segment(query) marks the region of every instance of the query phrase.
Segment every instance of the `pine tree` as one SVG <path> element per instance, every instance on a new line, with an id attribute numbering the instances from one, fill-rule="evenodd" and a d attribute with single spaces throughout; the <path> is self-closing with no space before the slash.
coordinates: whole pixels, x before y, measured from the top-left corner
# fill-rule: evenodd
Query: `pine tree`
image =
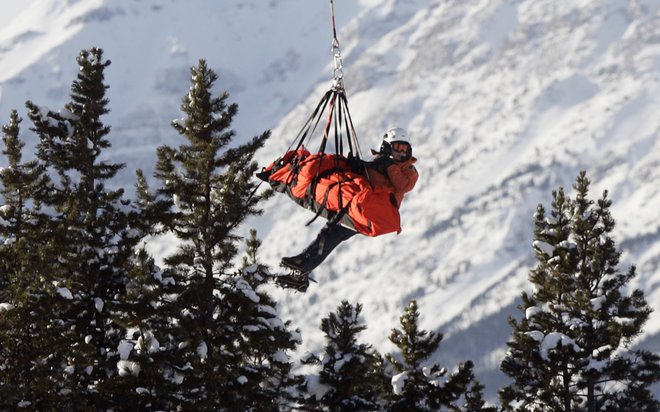
<path id="1" fill-rule="evenodd" d="M 459 366 L 456 372 L 448 376 L 446 370 L 435 363 L 424 365 L 429 358 L 437 351 L 443 337 L 442 335 L 419 329 L 418 324 L 419 314 L 417 304 L 413 299 L 408 306 L 400 319 L 402 329 L 393 329 L 389 338 L 401 351 L 402 360 L 391 354 L 386 355 L 386 359 L 397 373 L 391 380 L 393 392 L 388 408 L 391 411 L 426 411 L 439 410 L 444 407 L 448 410 L 481 411 L 493 411 L 496 409 L 484 407 L 482 397 L 482 387 L 475 379 L 472 371 L 473 365 L 471 361 L 467 361 Z M 457 404 L 462 401 L 462 405 Z"/>
<path id="2" fill-rule="evenodd" d="M 244 359 L 237 336 L 244 331 L 236 330 L 235 320 L 227 316 L 232 306 L 241 307 L 243 303 L 234 301 L 229 289 L 235 289 L 260 301 L 262 297 L 252 295 L 243 279 L 236 280 L 233 268 L 238 249 L 236 229 L 249 216 L 260 213 L 258 205 L 270 192 L 257 193 L 252 177 L 258 166 L 251 159 L 268 137 L 269 131 L 242 145 L 229 147 L 234 135 L 230 125 L 237 112 L 237 104 L 227 104 L 228 94 L 224 93 L 217 97 L 212 96 L 212 88 L 218 76 L 200 59 L 199 66 L 191 68 L 192 84 L 180 107 L 187 117 L 171 123 L 175 130 L 187 141 L 178 147 L 162 146 L 158 149 L 158 159 L 155 176 L 162 183 L 157 192 L 158 204 L 168 206 L 159 213 L 153 213 L 163 227 L 176 235 L 181 242 L 177 252 L 165 259 L 165 272 L 175 279 L 175 299 L 170 303 L 178 307 L 178 315 L 173 320 L 171 334 L 176 350 L 172 362 L 175 372 L 170 379 L 178 385 L 178 389 L 173 395 L 184 409 L 193 407 L 204 410 L 219 410 L 241 402 L 241 384 L 252 377 L 243 374 L 242 366 Z"/>
<path id="3" fill-rule="evenodd" d="M 278 317 L 275 300 L 261 287 L 271 279 L 263 274 L 268 273 L 268 268 L 258 263 L 257 254 L 260 243 L 256 236 L 256 231 L 251 230 L 247 243 L 247 249 L 241 270 L 227 278 L 223 290 L 224 303 L 219 314 L 227 323 L 226 332 L 236 347 L 237 362 L 229 380 L 228 390 L 235 394 L 234 403 L 228 409 L 239 411 L 277 411 L 289 409 L 295 398 L 293 390 L 302 383 L 302 378 L 293 374 L 293 365 L 288 353 L 294 350 L 302 341 L 298 330 L 291 330 L 290 321 L 284 322 Z"/>
<path id="4" fill-rule="evenodd" d="M 327 342 L 324 353 L 319 356 L 311 355 L 304 360 L 303 364 L 321 366 L 319 376 L 308 376 L 303 393 L 318 392 L 310 386 L 317 386 L 328 389 L 322 393 L 309 395 L 304 403 L 312 410 L 317 410 L 344 411 L 380 410 L 386 382 L 382 358 L 370 344 L 357 344 L 357 336 L 367 328 L 359 319 L 362 308 L 361 304 L 352 305 L 346 301 L 342 301 L 336 312 L 323 319 L 321 323 L 321 329 L 324 333 Z"/>
<path id="5" fill-rule="evenodd" d="M 16 111 L 12 111 L 9 123 L 3 127 L 4 154 L 8 161 L 8 166 L 0 171 L 0 192 L 4 202 L 0 210 L 0 406 L 0 410 L 12 410 L 19 406 L 46 409 L 56 377 L 52 377 L 53 360 L 47 356 L 50 350 L 50 335 L 61 333 L 61 326 L 49 323 L 51 296 L 44 290 L 43 257 L 38 251 L 38 247 L 48 236 L 48 216 L 42 208 L 40 201 L 49 189 L 49 180 L 42 165 L 36 160 L 22 162 L 23 141 L 19 137 L 21 119 Z"/>
<path id="6" fill-rule="evenodd" d="M 110 405 L 111 401 L 98 391 L 98 384 L 118 372 L 114 357 L 125 331 L 113 322 L 107 307 L 126 285 L 128 262 L 138 238 L 137 233 L 130 228 L 133 215 L 128 208 L 129 202 L 123 198 L 123 189 L 109 190 L 104 186 L 124 165 L 101 160 L 104 149 L 110 147 L 108 136 L 110 128 L 102 123 L 101 117 L 108 112 L 104 72 L 110 62 L 104 59 L 102 49 L 94 48 L 80 52 L 78 57 L 79 73 L 71 88 L 71 100 L 57 113 L 28 101 L 29 116 L 40 139 L 36 156 L 56 180 L 43 200 L 43 204 L 52 210 L 47 241 L 39 245 L 39 254 L 48 258 L 47 264 L 38 274 L 44 278 L 43 288 L 51 297 L 49 321 L 52 325 L 63 332 L 56 337 L 51 336 L 53 346 L 47 356 L 55 365 L 51 375 L 64 377 L 55 382 L 57 408 L 81 408 L 84 404 L 98 409 Z"/>
<path id="7" fill-rule="evenodd" d="M 48 188 L 49 180 L 44 167 L 35 160 L 22 163 L 22 151 L 25 144 L 19 137 L 21 120 L 17 111 L 13 110 L 8 124 L 3 126 L 3 140 L 5 147 L 2 153 L 7 157 L 9 166 L 0 170 L 0 182 L 2 186 L 0 190 L 3 200 L 0 210 L 0 237 L 3 241 L 0 245 L 0 296 L 11 296 L 25 289 L 20 274 L 24 265 L 28 265 L 37 258 L 36 254 L 27 255 L 33 249 L 28 246 L 39 240 L 36 234 L 46 218 L 41 210 L 40 199 Z"/>
<path id="8" fill-rule="evenodd" d="M 100 385 L 100 390 L 105 393 L 115 406 L 129 405 L 131 410 L 173 410 L 170 400 L 170 394 L 176 390 L 176 385 L 163 377 L 172 376 L 174 372 L 172 364 L 169 360 L 174 347 L 168 333 L 171 319 L 177 315 L 173 306 L 169 304 L 169 293 L 173 289 L 174 279 L 162 272 L 144 248 L 140 248 L 132 260 L 128 276 L 130 280 L 125 289 L 112 304 L 109 310 L 113 315 L 113 320 L 128 332 L 119 345 L 119 356 L 116 361 L 118 372 Z"/>
<path id="9" fill-rule="evenodd" d="M 513 378 L 515 382 L 499 391 L 504 410 L 531 411 L 656 411 L 660 405 L 649 392 L 649 386 L 660 379 L 660 358 L 657 354 L 629 349 L 630 342 L 638 335 L 649 316 L 650 310 L 640 289 L 627 294 L 624 287 L 637 275 L 634 266 L 623 274 L 617 268 L 621 254 L 611 236 L 615 222 L 610 213 L 611 202 L 606 191 L 596 202 L 588 199 L 589 183 L 585 172 L 580 172 L 574 185 L 575 199 L 567 197 L 562 188 L 553 192 L 552 210 L 548 216 L 542 204 L 536 208 L 533 246 L 538 262 L 528 277 L 534 288 L 532 295 L 523 292 L 521 309 L 525 314 L 522 320 L 510 319 L 513 333 L 509 351 L 501 366 L 502 371 Z"/>

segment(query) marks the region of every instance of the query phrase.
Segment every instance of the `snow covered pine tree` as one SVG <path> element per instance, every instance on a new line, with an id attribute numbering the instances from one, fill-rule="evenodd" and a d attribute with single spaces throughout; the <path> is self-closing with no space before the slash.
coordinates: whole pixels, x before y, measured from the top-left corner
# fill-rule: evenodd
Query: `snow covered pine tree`
<path id="1" fill-rule="evenodd" d="M 11 410 L 20 405 L 32 407 L 46 404 L 52 396 L 50 392 L 53 387 L 51 370 L 54 366 L 47 357 L 52 349 L 50 338 L 59 326 L 50 323 L 52 297 L 45 285 L 49 268 L 37 246 L 47 242 L 49 232 L 47 222 L 49 218 L 41 209 L 40 202 L 49 187 L 49 180 L 43 165 L 35 160 L 22 163 L 22 151 L 24 143 L 19 136 L 21 119 L 15 109 L 11 114 L 9 123 L 3 127 L 3 139 L 8 166 L 0 170 L 0 194 L 2 198 L 0 209 L 0 410 Z"/>
<path id="2" fill-rule="evenodd" d="M 129 280 L 124 289 L 108 307 L 115 323 L 121 326 L 126 332 L 113 355 L 117 368 L 117 373 L 111 376 L 99 385 L 100 390 L 110 399 L 116 408 L 129 405 L 133 410 L 171 410 L 170 397 L 172 393 L 176 393 L 177 385 L 168 378 L 175 373 L 176 357 L 177 351 L 170 338 L 171 320 L 176 318 L 179 312 L 174 305 L 169 304 L 175 287 L 173 278 L 164 275 L 144 248 L 140 248 L 133 256 L 128 272 Z"/>
<path id="3" fill-rule="evenodd" d="M 610 213 L 611 202 L 605 192 L 597 202 L 587 199 L 590 182 L 582 171 L 574 183 L 575 199 L 567 198 L 562 188 L 553 192 L 552 210 L 548 216 L 542 205 L 537 206 L 533 246 L 538 262 L 529 277 L 535 290 L 531 296 L 523 291 L 521 309 L 525 315 L 521 321 L 509 320 L 514 333 L 501 369 L 516 381 L 500 391 L 502 407 L 508 411 L 578 412 L 614 411 L 658 411 L 660 406 L 649 391 L 649 386 L 660 379 L 660 356 L 646 351 L 632 351 L 627 347 L 640 332 L 651 311 L 641 291 L 636 289 L 628 296 L 624 288 L 636 275 L 634 266 L 622 274 L 617 268 L 621 254 L 610 234 L 615 223 Z"/>
<path id="4" fill-rule="evenodd" d="M 234 378 L 237 383 L 234 410 L 276 411 L 289 410 L 295 399 L 295 388 L 301 384 L 303 378 L 293 374 L 293 364 L 289 355 L 302 341 L 299 329 L 291 330 L 291 321 L 283 322 L 279 317 L 274 299 L 261 286 L 272 279 L 263 275 L 269 272 L 267 268 L 258 263 L 257 255 L 260 244 L 255 230 L 251 230 L 246 243 L 246 255 L 243 260 L 243 266 L 240 271 L 227 279 L 227 286 L 224 290 L 226 302 L 222 315 L 232 325 L 233 339 L 240 355 L 238 373 Z"/>
<path id="5" fill-rule="evenodd" d="M 178 309 L 169 332 L 177 354 L 172 360 L 174 374 L 168 378 L 178 386 L 172 393 L 170 407 L 194 410 L 276 410 L 288 387 L 298 383 L 289 376 L 290 365 L 286 351 L 295 347 L 300 337 L 277 318 L 272 300 L 265 294 L 255 290 L 259 284 L 267 281 L 255 261 L 251 267 L 236 271 L 233 262 L 238 252 L 236 228 L 249 216 L 261 213 L 257 206 L 259 202 L 270 195 L 270 191 L 257 193 L 252 177 L 259 166 L 252 160 L 255 153 L 270 135 L 266 132 L 239 146 L 227 148 L 235 134 L 230 125 L 238 109 L 237 104 L 227 104 L 228 94 L 212 97 L 212 87 L 218 76 L 200 59 L 198 66 L 191 69 L 192 84 L 180 107 L 187 117 L 172 122 L 172 127 L 187 140 L 177 148 L 166 146 L 159 147 L 155 177 L 162 183 L 152 204 L 161 210 L 149 214 L 180 240 L 177 252 L 165 259 L 165 274 L 175 280 L 172 304 Z"/>
<path id="6" fill-rule="evenodd" d="M 401 357 L 390 354 L 386 354 L 386 359 L 397 374 L 391 377 L 392 392 L 387 410 L 395 412 L 419 412 L 440 410 L 443 406 L 449 410 L 462 410 L 466 412 L 495 412 L 496 408 L 486 407 L 482 397 L 482 385 L 475 379 L 472 371 L 473 365 L 471 361 L 461 364 L 456 372 L 447 377 L 447 370 L 435 364 L 423 365 L 438 348 L 443 337 L 438 334 L 418 329 L 419 312 L 416 301 L 412 300 L 400 318 L 402 330 L 393 329 L 389 338 L 401 351 Z M 459 407 L 458 402 L 462 403 Z"/>
<path id="7" fill-rule="evenodd" d="M 336 312 L 321 321 L 321 329 L 324 333 L 327 341 L 324 353 L 319 356 L 311 355 L 302 361 L 305 365 L 320 365 L 321 369 L 318 375 L 308 375 L 303 388 L 304 398 L 302 403 L 312 410 L 349 411 L 380 410 L 387 383 L 384 370 L 383 359 L 371 345 L 357 343 L 357 335 L 367 328 L 359 319 L 362 308 L 362 304 L 351 305 L 346 301 L 342 301 Z"/>
<path id="8" fill-rule="evenodd" d="M 108 112 L 103 70 L 111 63 L 103 59 L 103 50 L 95 48 L 81 51 L 77 59 L 79 67 L 78 75 L 71 88 L 71 100 L 58 113 L 28 102 L 29 116 L 40 139 L 36 157 L 54 181 L 33 200 L 48 212 L 48 218 L 39 223 L 40 237 L 31 245 L 34 249 L 32 256 L 40 256 L 26 274 L 36 280 L 20 293 L 50 298 L 22 303 L 31 307 L 25 322 L 42 322 L 31 342 L 39 342 L 31 351 L 32 361 L 25 364 L 48 370 L 48 377 L 39 376 L 39 387 L 18 387 L 13 399 L 20 399 L 24 407 L 43 410 L 57 410 L 110 407 L 111 403 L 98 389 L 98 384 L 116 372 L 116 364 L 111 355 L 125 332 L 112 321 L 106 306 L 126 284 L 126 263 L 137 240 L 130 228 L 131 216 L 121 190 L 107 190 L 104 185 L 123 165 L 102 161 L 103 150 L 111 146 L 108 138 L 109 128 L 101 123 L 101 116 Z"/>
<path id="9" fill-rule="evenodd" d="M 41 212 L 40 201 L 48 187 L 49 179 L 45 172 L 45 167 L 35 160 L 22 163 L 22 152 L 25 144 L 20 138 L 20 125 L 22 121 L 17 111 L 13 110 L 10 115 L 10 122 L 2 127 L 5 148 L 2 153 L 7 157 L 8 167 L 0 169 L 0 193 L 3 202 L 0 208 L 0 273 L 0 302 L 5 302 L 9 297 L 18 298 L 17 293 L 24 289 L 24 282 L 29 280 L 21 277 L 24 267 L 33 263 L 38 257 L 32 245 L 41 236 L 40 224 L 48 218 Z"/>

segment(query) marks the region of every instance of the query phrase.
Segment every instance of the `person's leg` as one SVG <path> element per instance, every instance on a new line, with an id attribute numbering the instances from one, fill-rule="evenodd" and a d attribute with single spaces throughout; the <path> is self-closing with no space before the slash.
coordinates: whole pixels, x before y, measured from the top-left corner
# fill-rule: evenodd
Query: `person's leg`
<path id="1" fill-rule="evenodd" d="M 319 233 L 314 241 L 309 245 L 298 255 L 290 257 L 286 257 L 281 260 L 283 265 L 300 271 L 305 273 L 309 273 L 322 263 L 339 244 L 353 236 L 358 232 L 344 227 L 338 224 L 328 222 Z"/>

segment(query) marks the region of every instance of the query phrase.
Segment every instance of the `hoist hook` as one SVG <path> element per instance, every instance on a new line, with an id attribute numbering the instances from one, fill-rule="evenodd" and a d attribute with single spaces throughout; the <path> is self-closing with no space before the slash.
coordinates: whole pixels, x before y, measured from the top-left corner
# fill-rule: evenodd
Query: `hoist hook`
<path id="1" fill-rule="evenodd" d="M 333 89 L 343 90 L 343 65 L 339 43 L 337 37 L 334 8 L 334 0 L 330 0 L 332 24 L 333 37 L 332 44 L 332 49 L 334 66 L 333 73 Z"/>

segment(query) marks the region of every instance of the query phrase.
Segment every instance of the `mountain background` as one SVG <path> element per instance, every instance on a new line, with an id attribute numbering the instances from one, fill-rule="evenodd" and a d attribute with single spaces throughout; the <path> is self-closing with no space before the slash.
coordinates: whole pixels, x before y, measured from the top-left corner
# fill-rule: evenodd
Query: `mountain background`
<path id="1" fill-rule="evenodd" d="M 364 155 L 378 146 L 384 130 L 395 125 L 409 130 L 421 180 L 402 206 L 403 233 L 375 238 L 356 237 L 340 246 L 313 275 L 318 281 L 304 294 L 271 288 L 280 305 L 280 315 L 301 329 L 304 341 L 299 353 L 315 352 L 324 344 L 319 322 L 343 300 L 364 305 L 363 316 L 368 328 L 360 337 L 384 353 L 394 350 L 387 337 L 410 299 L 419 301 L 421 327 L 446 336 L 434 360 L 451 369 L 459 362 L 471 359 L 491 401 L 507 379 L 498 369 L 511 332 L 506 318 L 523 316 L 516 308 L 521 291 L 531 289 L 527 276 L 535 261 L 532 249 L 533 214 L 538 203 L 550 206 L 552 189 L 570 188 L 580 169 L 593 181 L 591 196 L 595 199 L 608 189 L 617 226 L 614 235 L 623 254 L 620 271 L 636 264 L 639 275 L 630 286 L 644 290 L 649 305 L 656 310 L 633 346 L 659 352 L 660 348 L 660 150 L 660 3 L 656 0 L 588 0 L 564 2 L 549 0 L 336 0 L 335 7 L 349 105 Z M 113 63 L 106 71 L 111 112 L 104 119 L 112 128 L 109 160 L 127 163 L 115 183 L 133 193 L 135 169 L 153 172 L 157 145 L 182 143 L 169 122 L 182 116 L 178 106 L 190 83 L 189 68 L 203 57 L 220 76 L 218 91 L 227 90 L 240 108 L 234 125 L 239 143 L 270 128 L 274 133 L 258 159 L 265 166 L 287 148 L 332 80 L 330 7 L 328 0 L 0 0 L 0 120 L 5 124 L 13 107 L 26 119 L 25 100 L 57 110 L 67 101 L 70 85 L 76 74 L 75 58 L 81 49 L 98 46 Z M 278 194 L 264 206 L 264 216 L 252 219 L 242 230 L 255 226 L 262 241 L 261 260 L 276 270 L 281 257 L 297 253 L 314 237 L 324 222 L 304 226 L 313 215 Z M 151 239 L 149 249 L 160 259 L 176 246 L 170 237 Z M 22 129 L 29 153 L 36 142 L 25 120 Z"/>

